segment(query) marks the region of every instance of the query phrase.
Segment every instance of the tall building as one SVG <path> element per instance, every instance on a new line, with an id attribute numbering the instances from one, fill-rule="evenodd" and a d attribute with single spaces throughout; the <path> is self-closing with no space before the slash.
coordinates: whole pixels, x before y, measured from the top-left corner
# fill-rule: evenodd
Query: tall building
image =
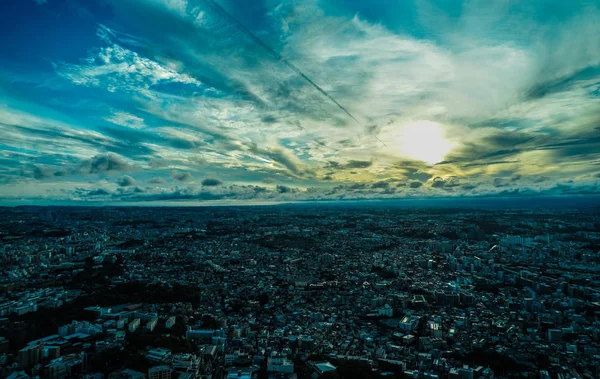
<path id="1" fill-rule="evenodd" d="M 19 364 L 22 369 L 27 369 L 32 367 L 40 362 L 42 357 L 43 348 L 43 344 L 39 343 L 37 344 L 28 346 L 24 348 L 19 351 Z"/>
<path id="2" fill-rule="evenodd" d="M 170 367 L 165 365 L 160 365 L 162 366 L 157 366 L 153 367 L 148 370 L 148 378 L 151 379 L 171 379 L 171 369 Z"/>

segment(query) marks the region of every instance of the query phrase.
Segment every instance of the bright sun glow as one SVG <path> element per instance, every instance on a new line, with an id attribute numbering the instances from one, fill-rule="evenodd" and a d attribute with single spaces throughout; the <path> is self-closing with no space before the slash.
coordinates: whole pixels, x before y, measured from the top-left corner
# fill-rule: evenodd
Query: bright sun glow
<path id="1" fill-rule="evenodd" d="M 405 125 L 399 134 L 397 140 L 401 153 L 413 159 L 423 161 L 429 164 L 434 164 L 442 161 L 447 153 L 452 149 L 453 144 L 444 137 L 444 133 L 439 124 L 428 121 L 420 121 L 414 123 Z"/>

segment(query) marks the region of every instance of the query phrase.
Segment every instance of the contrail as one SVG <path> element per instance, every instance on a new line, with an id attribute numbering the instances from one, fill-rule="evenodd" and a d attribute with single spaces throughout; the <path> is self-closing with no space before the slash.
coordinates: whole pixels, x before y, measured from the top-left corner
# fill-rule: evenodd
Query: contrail
<path id="1" fill-rule="evenodd" d="M 265 43 L 247 28 L 239 21 L 213 0 L 204 0 L 210 5 L 222 16 L 237 26 L 239 30 L 240 30 L 249 37 L 257 44 L 260 46 L 275 59 L 283 63 L 304 79 L 323 95 L 331 101 L 340 109 L 356 122 L 359 126 L 363 127 L 360 121 L 334 98 L 317 84 L 313 81 L 296 66 L 285 59 L 271 47 Z M 375 135 L 373 136 L 386 147 L 387 145 Z"/>

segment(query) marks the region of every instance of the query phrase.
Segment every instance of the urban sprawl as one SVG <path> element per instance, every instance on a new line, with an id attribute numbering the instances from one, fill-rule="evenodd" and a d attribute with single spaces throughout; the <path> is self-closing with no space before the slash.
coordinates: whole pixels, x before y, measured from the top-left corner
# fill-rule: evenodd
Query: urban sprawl
<path id="1" fill-rule="evenodd" d="M 282 205 L 247 207 L 150 208 L 136 207 L 0 207 L 0 378 L 120 378 L 137 379 L 214 378 L 372 378 L 467 379 L 522 378 L 559 379 L 600 378 L 600 213 L 581 209 L 424 209 L 363 205 Z"/>

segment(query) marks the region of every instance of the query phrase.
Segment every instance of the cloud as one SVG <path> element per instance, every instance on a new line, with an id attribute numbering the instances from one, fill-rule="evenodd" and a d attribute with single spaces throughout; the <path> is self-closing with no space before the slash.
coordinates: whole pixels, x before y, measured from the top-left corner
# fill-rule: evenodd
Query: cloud
<path id="1" fill-rule="evenodd" d="M 379 182 L 373 183 L 371 186 L 371 188 L 376 189 L 388 188 L 390 183 L 389 182 L 381 181 Z"/>
<path id="2" fill-rule="evenodd" d="M 111 192 L 108 191 L 102 188 L 98 188 L 98 189 L 88 191 L 86 194 L 86 196 L 92 197 L 105 196 L 111 195 Z"/>
<path id="3" fill-rule="evenodd" d="M 81 168 L 88 171 L 90 174 L 94 174 L 116 172 L 125 172 L 133 170 L 134 167 L 123 159 L 115 154 L 110 153 L 108 154 L 95 156 L 89 160 L 83 161 L 81 164 Z"/>
<path id="4" fill-rule="evenodd" d="M 135 179 L 130 176 L 126 175 L 123 175 L 123 176 L 117 179 L 117 184 L 122 187 L 126 187 L 135 186 L 136 182 Z"/>
<path id="5" fill-rule="evenodd" d="M 294 193 L 296 193 L 298 190 L 295 188 L 283 185 L 277 185 L 276 188 L 277 192 L 281 194 Z"/>
<path id="6" fill-rule="evenodd" d="M 176 180 L 181 181 L 186 181 L 190 179 L 191 179 L 192 175 L 188 172 L 182 172 L 174 170 L 172 171 L 171 172 L 171 177 Z"/>
<path id="7" fill-rule="evenodd" d="M 202 186 L 208 187 L 212 187 L 222 185 L 223 183 L 221 180 L 213 178 L 207 178 L 202 181 Z"/>
<path id="8" fill-rule="evenodd" d="M 437 178 L 434 178 L 431 184 L 431 187 L 436 188 L 442 188 L 445 186 L 445 182 L 444 182 L 443 178 L 439 177 L 435 177 Z"/>
<path id="9" fill-rule="evenodd" d="M 312 170 L 296 157 L 293 153 L 286 149 L 281 147 L 262 148 L 255 144 L 249 144 L 248 150 L 252 153 L 265 158 L 279 164 L 289 171 L 290 173 L 298 175 L 304 175 L 312 172 Z"/>
<path id="10" fill-rule="evenodd" d="M 164 82 L 177 83 L 199 87 L 201 83 L 188 75 L 179 73 L 152 60 L 141 56 L 137 53 L 113 43 L 113 45 L 98 49 L 84 60 L 81 65 L 63 63 L 58 66 L 57 70 L 58 74 L 78 85 L 104 88 L 111 92 L 122 91 L 134 91 L 140 88 L 149 88 Z M 99 34 L 108 39 L 105 29 L 100 29 Z"/>
<path id="11" fill-rule="evenodd" d="M 166 181 L 162 178 L 158 177 L 154 177 L 148 181 L 148 183 L 153 184 L 164 184 Z"/>
<path id="12" fill-rule="evenodd" d="M 40 180 L 52 177 L 52 172 L 48 168 L 39 166 L 35 166 L 33 170 L 33 176 L 36 180 Z"/>
<path id="13" fill-rule="evenodd" d="M 368 168 L 372 166 L 373 162 L 371 161 L 365 161 L 351 160 L 345 164 L 341 166 L 344 169 L 359 169 Z"/>
<path id="14" fill-rule="evenodd" d="M 66 192 L 82 185 L 110 189 L 127 174 L 134 172 L 138 182 L 155 186 L 135 194 L 135 184 L 114 189 L 113 200 L 177 198 L 239 200 L 258 198 L 262 201 L 420 196 L 491 196 L 503 193 L 510 197 L 544 193 L 593 193 L 598 170 L 600 71 L 600 7 L 587 1 L 557 2 L 552 10 L 539 0 L 526 4 L 475 0 L 441 3 L 429 1 L 387 3 L 383 9 L 368 1 L 346 2 L 263 2 L 250 10 L 223 2 L 218 3 L 249 29 L 245 31 L 223 12 L 208 3 L 182 0 L 107 1 L 77 4 L 86 22 L 59 26 L 49 13 L 40 13 L 40 22 L 26 32 L 9 36 L 11 44 L 28 47 L 33 54 L 10 54 L 0 76 L 0 175 L 6 183 L 37 181 L 28 191 L 44 199 L 59 188 Z M 212 175 L 240 185 L 200 186 L 191 176 L 201 168 Z M 71 2 L 48 2 L 55 14 L 72 15 Z M 179 186 L 192 183 L 203 189 L 164 188 L 169 174 Z M 446 152 L 437 165 L 419 160 Z M 22 15 L 9 6 L 5 15 L 18 21 Z M 49 62 L 48 70 L 33 66 L 27 61 Z M 46 49 L 43 45 L 69 44 L 70 49 Z M 418 125 L 439 125 L 420 135 Z M 47 35 L 47 42 L 26 35 Z M 20 195 L 17 185 L 5 190 Z M 266 187 L 241 187 L 262 182 Z M 406 133 L 416 128 L 416 137 Z"/>
<path id="15" fill-rule="evenodd" d="M 448 189 L 460 186 L 460 181 L 457 177 L 453 176 L 447 178 L 437 177 L 436 177 L 432 180 L 431 185 L 432 188 L 441 188 Z"/>
<path id="16" fill-rule="evenodd" d="M 493 181 L 493 186 L 497 188 L 507 187 L 509 184 L 508 180 L 504 178 L 495 178 Z"/>

